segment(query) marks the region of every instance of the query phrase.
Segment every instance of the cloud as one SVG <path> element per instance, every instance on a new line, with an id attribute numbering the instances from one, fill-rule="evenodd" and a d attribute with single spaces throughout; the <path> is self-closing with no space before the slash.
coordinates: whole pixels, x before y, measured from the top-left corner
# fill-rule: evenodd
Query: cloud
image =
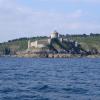
<path id="1" fill-rule="evenodd" d="M 75 9 L 74 11 L 68 12 L 51 12 L 42 10 L 40 11 L 36 11 L 31 7 L 27 7 L 29 6 L 22 5 L 16 0 L 0 0 L 0 32 L 1 38 L 0 36 L 0 41 L 3 41 L 16 38 L 29 36 L 44 35 L 49 35 L 53 30 L 57 30 L 62 33 L 65 33 L 70 32 L 70 33 L 74 32 L 78 32 L 86 30 L 88 32 L 89 30 L 94 31 L 99 30 L 100 26 L 100 25 L 95 23 L 94 25 L 91 21 L 91 23 L 83 22 L 82 17 L 85 16 L 85 12 L 83 10 L 79 9 Z M 78 1 L 80 0 L 75 0 Z M 42 1 L 44 0 L 40 0 Z M 60 1 L 62 0 L 58 0 Z"/>
<path id="2" fill-rule="evenodd" d="M 9 2 L 6 0 L 1 0 L 0 3 L 1 4 L 0 9 L 1 7 L 0 12 L 0 27 L 1 25 L 0 32 L 1 36 L 2 34 L 7 35 L 9 34 L 9 39 L 14 36 L 13 33 L 14 35 L 15 33 L 17 37 L 20 35 L 17 35 L 19 33 L 21 33 L 20 36 L 28 36 L 29 33 L 29 36 L 33 34 L 34 36 L 34 33 L 45 33 L 52 31 L 55 29 L 61 28 L 61 26 L 64 26 L 62 25 L 68 22 L 66 20 L 70 18 L 73 19 L 71 18 L 75 19 L 73 18 L 79 18 L 81 14 L 81 12 L 82 11 L 78 10 L 72 13 L 68 14 L 60 13 L 47 12 L 43 11 L 41 12 L 37 11 L 35 13 L 32 9 L 32 8 L 27 7 L 23 6 L 21 6 L 14 1 L 13 0 L 9 0 Z M 40 34 L 36 34 L 38 35 Z M 47 34 L 43 34 L 45 35 Z"/>

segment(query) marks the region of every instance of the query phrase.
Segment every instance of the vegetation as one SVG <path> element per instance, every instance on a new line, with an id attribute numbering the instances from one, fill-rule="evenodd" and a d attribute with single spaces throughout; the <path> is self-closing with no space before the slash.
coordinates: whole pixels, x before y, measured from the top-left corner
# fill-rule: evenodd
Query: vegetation
<path id="1" fill-rule="evenodd" d="M 79 43 L 80 43 L 80 44 L 85 50 L 89 50 L 96 49 L 100 51 L 100 42 L 99 44 L 100 40 L 100 35 L 98 36 L 89 36 L 83 37 L 79 36 L 71 37 L 69 38 L 76 41 Z"/>
<path id="2" fill-rule="evenodd" d="M 9 42 L 0 43 L 0 52 L 1 56 L 2 54 L 6 55 L 6 49 L 7 51 L 9 49 L 10 52 L 8 53 L 7 54 L 14 54 L 18 51 L 22 51 L 27 49 L 28 45 L 28 40 L 31 39 L 29 40 L 33 41 L 41 39 L 44 39 L 48 37 L 45 36 L 43 37 L 38 37 L 26 38 L 22 38 L 11 40 L 7 41 Z"/>
<path id="3" fill-rule="evenodd" d="M 68 50 L 73 48 L 76 50 L 74 51 L 78 52 L 79 47 L 81 49 L 87 50 L 90 51 L 88 50 L 95 52 L 100 51 L 100 42 L 99 44 L 100 40 L 100 34 L 96 34 L 90 33 L 90 35 L 83 34 L 81 35 L 70 35 L 68 34 L 64 35 L 60 35 L 60 37 L 63 37 L 65 39 L 77 41 L 80 45 L 79 44 L 78 48 L 75 48 L 73 46 L 73 44 L 69 44 L 68 42 L 63 42 L 63 44 L 61 44 L 58 40 L 54 40 L 54 43 L 50 46 L 48 47 L 56 51 L 57 52 L 56 50 L 59 48 L 59 49 L 63 49 L 67 51 Z M 37 37 L 27 38 L 23 38 L 11 40 L 7 41 L 9 42 L 0 43 L 0 54 L 3 55 L 1 54 L 7 55 L 12 54 L 16 54 L 17 51 L 22 51 L 27 49 L 27 43 L 29 39 L 32 41 L 38 40 L 41 39 L 45 39 L 48 37 L 44 36 L 42 37 Z"/>

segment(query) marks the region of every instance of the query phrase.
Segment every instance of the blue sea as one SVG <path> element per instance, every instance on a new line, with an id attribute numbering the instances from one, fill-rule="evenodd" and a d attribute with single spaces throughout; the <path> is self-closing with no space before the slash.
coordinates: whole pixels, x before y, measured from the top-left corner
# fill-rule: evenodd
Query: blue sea
<path id="1" fill-rule="evenodd" d="M 98 58 L 91 59 L 89 58 L 76 58 L 64 59 L 58 58 L 60 59 L 54 58 L 56 59 L 36 58 L 17 58 L 5 57 L 1 57 L 0 60 L 0 100 L 100 100 L 100 59 Z"/>

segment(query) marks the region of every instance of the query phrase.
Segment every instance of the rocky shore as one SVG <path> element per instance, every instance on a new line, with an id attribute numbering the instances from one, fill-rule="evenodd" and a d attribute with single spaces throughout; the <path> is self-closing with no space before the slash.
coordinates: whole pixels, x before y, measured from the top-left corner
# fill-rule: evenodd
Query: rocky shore
<path id="1" fill-rule="evenodd" d="M 87 55 L 75 54 L 21 54 L 19 55 L 13 55 L 16 57 L 20 57 L 33 58 L 80 58 L 84 57 L 91 58 L 100 58 L 100 54 L 91 55 Z"/>

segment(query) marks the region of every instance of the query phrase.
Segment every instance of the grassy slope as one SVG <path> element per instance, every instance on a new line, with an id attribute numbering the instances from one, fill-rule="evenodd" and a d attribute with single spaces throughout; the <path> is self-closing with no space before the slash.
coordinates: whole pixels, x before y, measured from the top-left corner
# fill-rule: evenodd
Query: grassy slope
<path id="1" fill-rule="evenodd" d="M 82 46 L 83 48 L 87 50 L 88 49 L 96 48 L 96 49 L 100 50 L 100 36 L 91 37 L 87 36 L 89 37 L 72 37 L 71 39 L 78 41 Z"/>
<path id="2" fill-rule="evenodd" d="M 11 52 L 16 51 L 14 52 L 18 51 L 22 51 L 27 49 L 28 45 L 28 40 L 31 39 L 29 40 L 33 41 L 41 39 L 45 39 L 48 38 L 44 36 L 42 37 L 35 37 L 27 38 L 23 38 L 7 41 L 9 42 L 0 43 L 0 54 L 3 54 L 5 52 L 5 48 L 10 48 Z"/>
<path id="3" fill-rule="evenodd" d="M 17 51 L 20 50 L 25 50 L 27 47 L 27 40 L 16 40 L 18 41 L 8 42 L 0 44 L 0 51 L 1 51 L 5 48 L 9 48 Z"/>

